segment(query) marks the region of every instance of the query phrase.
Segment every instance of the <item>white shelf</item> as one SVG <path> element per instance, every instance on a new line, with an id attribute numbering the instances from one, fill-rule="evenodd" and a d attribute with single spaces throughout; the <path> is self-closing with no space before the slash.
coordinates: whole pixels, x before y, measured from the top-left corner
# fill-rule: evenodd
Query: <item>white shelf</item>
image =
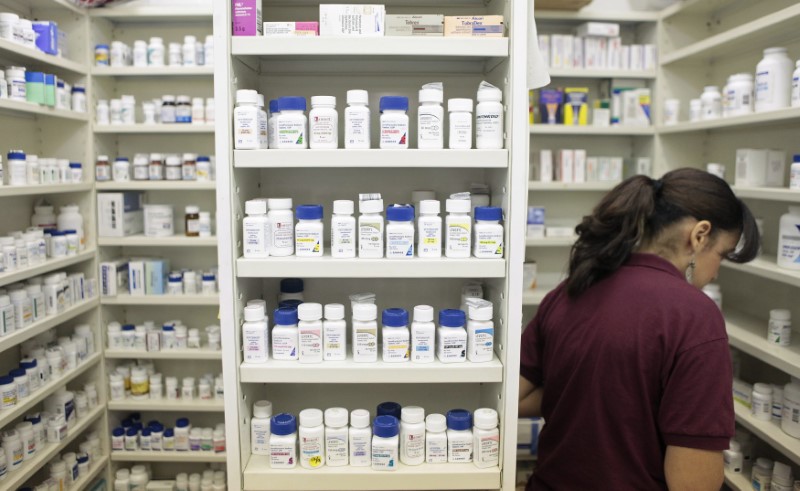
<path id="1" fill-rule="evenodd" d="M 205 349 L 195 349 L 165 350 L 153 352 L 130 350 L 106 349 L 104 353 L 106 359 L 127 359 L 131 360 L 140 359 L 165 360 L 221 360 L 222 356 L 222 352 Z"/>
<path id="2" fill-rule="evenodd" d="M 210 451 L 111 451 L 111 462 L 198 462 L 203 463 L 226 462 L 227 458 L 227 453 L 217 453 Z"/>
<path id="3" fill-rule="evenodd" d="M 324 371 L 326 383 L 382 383 L 388 380 L 393 380 L 399 383 L 487 383 L 502 382 L 503 366 L 499 359 L 495 356 L 491 362 L 483 363 L 469 363 L 445 364 L 438 361 L 429 364 L 407 363 L 385 363 L 381 361 L 373 363 L 354 363 L 350 354 L 346 361 L 325 361 L 320 364 L 302 364 L 296 361 L 280 361 L 270 360 L 264 364 L 243 363 L 240 368 L 240 381 L 246 383 L 319 383 L 318 374 Z"/>
<path id="4" fill-rule="evenodd" d="M 59 314 L 47 317 L 34 323 L 27 327 L 17 330 L 12 333 L 0 338 L 0 353 L 29 339 L 70 320 L 80 315 L 93 309 L 99 305 L 99 298 L 94 298 L 72 306 Z"/>
<path id="5" fill-rule="evenodd" d="M 751 127 L 796 124 L 800 123 L 800 107 L 796 107 L 756 113 L 739 116 L 734 116 L 709 120 L 690 122 L 680 122 L 674 125 L 663 125 L 658 127 L 658 133 L 661 135 L 695 132 L 710 130 L 716 130 L 739 129 L 743 127 Z"/>
<path id="6" fill-rule="evenodd" d="M 142 235 L 134 235 L 123 237 L 98 237 L 98 244 L 102 246 L 139 247 L 216 247 L 218 239 L 215 237 L 190 237 L 179 235 L 164 237 L 146 237 Z"/>
<path id="7" fill-rule="evenodd" d="M 734 0 L 682 0 L 662 10 L 661 13 L 661 19 L 666 20 L 675 15 L 690 15 L 694 16 L 707 14 L 713 11 L 731 4 Z"/>
<path id="8" fill-rule="evenodd" d="M 169 180 L 162 180 L 160 181 L 136 181 L 116 182 L 112 181 L 96 183 L 97 191 L 203 191 L 207 190 L 212 191 L 216 190 L 216 181 L 195 181 Z"/>
<path id="9" fill-rule="evenodd" d="M 589 125 L 583 126 L 568 126 L 560 124 L 553 125 L 545 124 L 535 124 L 530 126 L 530 133 L 533 135 L 561 135 L 584 136 L 652 136 L 656 133 L 653 127 L 617 126 L 610 126 L 606 127 Z"/>
<path id="10" fill-rule="evenodd" d="M 0 273 L 0 287 L 6 285 L 44 274 L 50 272 L 62 269 L 72 265 L 80 263 L 94 259 L 96 250 L 93 246 L 75 255 L 59 258 L 52 258 L 47 260 L 43 263 L 9 272 Z"/>
<path id="11" fill-rule="evenodd" d="M 723 261 L 722 266 L 732 270 L 740 271 L 787 284 L 796 287 L 800 287 L 800 271 L 785 269 L 778 266 L 775 257 L 769 256 L 763 256 L 745 264 L 740 264 L 729 261 Z"/>
<path id="12" fill-rule="evenodd" d="M 572 236 L 568 237 L 556 237 L 534 238 L 530 238 L 526 239 L 526 246 L 529 247 L 571 247 L 577 238 L 577 236 Z"/>
<path id="13" fill-rule="evenodd" d="M 62 377 L 49 381 L 26 398 L 21 400 L 12 408 L 7 409 L 0 412 L 0 428 L 4 427 L 19 417 L 25 414 L 46 398 L 92 367 L 98 364 L 102 357 L 102 352 L 96 352 L 79 365 L 74 369 L 65 373 Z"/>
<path id="14" fill-rule="evenodd" d="M 746 428 L 759 438 L 790 459 L 797 465 L 800 465 L 800 439 L 795 438 L 783 432 L 779 424 L 772 421 L 765 421 L 757 420 L 751 413 L 750 409 L 741 404 L 734 402 L 735 418 L 738 423 Z"/>
<path id="15" fill-rule="evenodd" d="M 312 470 L 297 467 L 293 469 L 273 469 L 269 467 L 269 457 L 252 455 L 244 471 L 243 482 L 243 490 L 250 491 L 285 490 L 289 489 L 297 490 L 337 491 L 345 489 L 352 491 L 367 490 L 407 490 L 500 489 L 500 467 L 480 469 L 472 464 L 424 464 L 417 466 L 406 466 L 400 463 L 394 472 L 373 471 L 370 467 L 324 467 Z"/>
<path id="16" fill-rule="evenodd" d="M 632 10 L 620 11 L 616 11 L 604 9 L 593 10 L 585 8 L 579 11 L 561 10 L 544 10 L 536 9 L 533 15 L 536 21 L 567 21 L 574 22 L 597 21 L 605 21 L 623 23 L 638 23 L 657 22 L 660 14 L 656 11 L 638 11 Z"/>
<path id="17" fill-rule="evenodd" d="M 109 410 L 118 411 L 163 411 L 202 412 L 224 412 L 224 405 L 222 400 L 215 400 L 205 401 L 201 400 L 183 401 L 174 401 L 165 399 L 157 400 L 143 400 L 143 401 L 128 399 L 117 401 L 109 401 L 108 406 Z"/>
<path id="18" fill-rule="evenodd" d="M 523 298 L 522 302 L 523 306 L 539 306 L 544 299 L 544 298 L 553 288 L 542 286 L 538 286 L 537 288 L 532 290 L 528 289 L 524 290 L 523 294 Z"/>
<path id="19" fill-rule="evenodd" d="M 508 168 L 508 150 L 422 150 L 418 149 L 400 150 L 384 150 L 380 149 L 358 150 L 338 149 L 340 150 L 240 150 L 234 151 L 234 166 L 238 168 L 295 168 L 302 167 L 327 168 Z"/>
<path id="20" fill-rule="evenodd" d="M 102 77 L 171 77 L 194 76 L 213 76 L 213 66 L 174 66 L 152 67 L 136 67 L 132 66 L 118 67 L 104 67 L 92 66 L 91 75 Z"/>
<path id="21" fill-rule="evenodd" d="M 550 182 L 530 181 L 527 189 L 533 191 L 586 191 L 607 192 L 617 186 L 621 182 L 615 181 L 599 181 L 572 183 L 558 182 Z"/>
<path id="22" fill-rule="evenodd" d="M 208 133 L 210 134 L 214 132 L 214 124 L 205 124 L 177 123 L 175 124 L 153 124 L 111 125 L 95 125 L 93 129 L 95 133 L 100 134 L 195 134 Z"/>
<path id="23" fill-rule="evenodd" d="M 105 409 L 105 404 L 99 404 L 98 406 L 90 410 L 87 415 L 79 419 L 63 440 L 58 443 L 45 444 L 42 448 L 37 448 L 37 452 L 32 459 L 23 462 L 22 466 L 18 470 L 8 473 L 3 483 L 3 489 L 9 490 L 18 489 L 79 436 L 85 431 L 90 424 L 100 421 L 101 416 Z M 78 486 L 73 486 L 73 489 L 82 489 Z"/>
<path id="24" fill-rule="evenodd" d="M 767 331 L 768 321 L 744 314 L 733 312 L 725 312 L 726 324 L 730 345 L 794 377 L 800 377 L 800 348 L 797 344 L 786 347 L 777 346 L 767 341 Z"/>
<path id="25" fill-rule="evenodd" d="M 88 121 L 89 117 L 88 113 L 81 113 L 70 110 L 58 109 L 29 102 L 6 99 L 0 99 L 0 112 L 8 112 L 16 116 L 20 114 L 29 114 L 39 116 L 43 116 L 67 119 L 79 121 Z"/>
<path id="26" fill-rule="evenodd" d="M 725 31 L 661 56 L 661 65 L 667 65 L 678 62 L 704 63 L 725 56 L 738 56 L 743 52 L 757 48 L 763 49 L 774 44 L 782 45 L 787 37 L 791 37 L 794 33 L 800 20 L 800 4 L 795 4 Z"/>
<path id="27" fill-rule="evenodd" d="M 174 21 L 191 21 L 206 20 L 211 22 L 212 16 L 212 10 L 210 6 L 185 6 L 164 7 L 156 6 L 133 6 L 129 7 L 123 6 L 88 9 L 90 17 L 97 17 L 109 19 L 119 22 Z"/>
<path id="28" fill-rule="evenodd" d="M 800 202 L 800 190 L 784 188 L 769 188 L 765 187 L 761 188 L 733 186 L 732 188 L 738 197 L 748 199 L 746 198 L 770 201 L 789 202 L 795 203 Z"/>
<path id="29" fill-rule="evenodd" d="M 625 70 L 606 70 L 578 68 L 549 68 L 548 72 L 551 78 L 593 79 L 643 79 L 647 80 L 656 78 L 656 70 L 643 70 L 639 71 Z"/>
<path id="30" fill-rule="evenodd" d="M 93 182 L 83 182 L 76 184 L 63 184 L 41 185 L 19 186 L 12 186 L 6 185 L 0 186 L 0 197 L 33 196 L 38 196 L 46 194 L 61 194 L 86 191 L 92 190 Z"/>
<path id="31" fill-rule="evenodd" d="M 89 472 L 85 475 L 81 476 L 77 481 L 73 483 L 72 488 L 79 491 L 86 489 L 88 485 L 100 474 L 101 470 L 104 470 L 109 460 L 109 456 L 104 455 L 92 463 L 91 464 Z"/>
<path id="32" fill-rule="evenodd" d="M 78 7 L 69 0 L 26 0 L 26 6 L 32 9 L 53 9 L 54 7 L 63 8 L 69 10 L 73 13 L 82 15 L 86 12 L 83 9 Z"/>
<path id="33" fill-rule="evenodd" d="M 724 477 L 725 484 L 729 487 L 734 491 L 753 491 L 752 482 L 748 479 L 746 475 L 742 473 L 734 473 L 725 469 L 724 473 Z"/>
<path id="34" fill-rule="evenodd" d="M 26 66 L 29 70 L 35 67 L 46 67 L 51 70 L 55 68 L 64 70 L 82 75 L 86 74 L 88 70 L 86 65 L 64 58 L 47 54 L 36 49 L 25 47 L 9 40 L 0 38 L 0 57 L 7 60 Z"/>
<path id="35" fill-rule="evenodd" d="M 504 259 L 479 259 L 475 258 L 461 259 L 442 258 L 432 259 L 423 258 L 401 259 L 364 259 L 360 258 L 340 259 L 327 256 L 320 258 L 299 258 L 295 256 L 287 257 L 272 257 L 265 259 L 250 259 L 238 258 L 237 263 L 237 276 L 241 278 L 276 278 L 295 277 L 318 278 L 492 278 L 505 278 L 506 264 Z"/>
<path id="36" fill-rule="evenodd" d="M 219 295 L 145 295 L 137 296 L 126 294 L 122 294 L 115 297 L 101 297 L 101 305 L 117 305 L 140 306 L 219 306 Z"/>

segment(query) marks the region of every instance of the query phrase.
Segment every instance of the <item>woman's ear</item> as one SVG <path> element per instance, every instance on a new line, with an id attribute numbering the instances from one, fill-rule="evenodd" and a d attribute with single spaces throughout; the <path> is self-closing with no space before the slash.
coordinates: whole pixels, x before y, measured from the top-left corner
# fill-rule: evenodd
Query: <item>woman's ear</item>
<path id="1" fill-rule="evenodd" d="M 700 220 L 692 228 L 690 235 L 691 248 L 696 253 L 701 251 L 708 247 L 711 241 L 712 224 L 707 220 Z"/>

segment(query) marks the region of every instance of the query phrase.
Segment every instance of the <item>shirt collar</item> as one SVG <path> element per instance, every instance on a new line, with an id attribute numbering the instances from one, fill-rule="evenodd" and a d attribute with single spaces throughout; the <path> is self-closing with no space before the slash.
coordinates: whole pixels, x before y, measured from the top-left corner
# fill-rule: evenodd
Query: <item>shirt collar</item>
<path id="1" fill-rule="evenodd" d="M 632 253 L 625 266 L 636 267 L 643 267 L 655 269 L 662 271 L 677 277 L 677 278 L 684 279 L 684 275 L 669 261 L 657 255 L 648 253 Z"/>

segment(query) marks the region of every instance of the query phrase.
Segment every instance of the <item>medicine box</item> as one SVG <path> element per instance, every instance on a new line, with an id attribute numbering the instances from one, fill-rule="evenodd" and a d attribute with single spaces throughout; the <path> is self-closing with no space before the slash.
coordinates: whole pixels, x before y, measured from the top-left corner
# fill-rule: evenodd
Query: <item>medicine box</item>
<path id="1" fill-rule="evenodd" d="M 534 456 L 538 454 L 538 441 L 544 422 L 541 418 L 518 418 L 517 450 L 517 455 L 529 455 Z"/>
<path id="2" fill-rule="evenodd" d="M 556 181 L 568 183 L 574 182 L 574 150 L 568 149 L 563 149 L 558 151 L 557 155 L 556 170 Z"/>
<path id="3" fill-rule="evenodd" d="M 142 233 L 144 225 L 143 221 L 142 200 L 143 192 L 123 192 L 121 193 L 98 193 L 97 199 L 98 207 L 98 236 L 103 237 L 123 237 Z"/>
<path id="4" fill-rule="evenodd" d="M 736 152 L 735 175 L 735 185 L 745 187 L 762 187 L 766 185 L 767 165 L 768 151 L 765 149 L 738 149 Z"/>
<path id="5" fill-rule="evenodd" d="M 129 279 L 128 289 L 130 295 L 140 296 L 146 294 L 145 281 L 145 265 L 146 259 L 138 258 L 131 258 L 128 263 L 128 281 Z"/>
<path id="6" fill-rule="evenodd" d="M 589 109 L 588 103 L 589 89 L 582 87 L 569 87 L 564 89 L 563 120 L 563 124 L 567 126 L 587 126 Z"/>
<path id="7" fill-rule="evenodd" d="M 620 35 L 620 25 L 616 23 L 594 22 L 586 22 L 586 23 L 579 25 L 576 31 L 577 36 L 584 37 L 592 36 L 605 37 L 616 37 Z"/>
<path id="8" fill-rule="evenodd" d="M 586 167 L 587 153 L 585 149 L 574 149 L 574 161 L 573 182 L 579 183 L 586 182 Z"/>
<path id="9" fill-rule="evenodd" d="M 786 163 L 786 152 L 773 150 L 769 150 L 767 157 L 766 186 L 769 187 L 784 187 L 784 180 Z"/>
<path id="10" fill-rule="evenodd" d="M 733 398 L 735 402 L 742 404 L 747 407 L 750 408 L 752 404 L 752 397 L 753 385 L 736 378 L 733 378 Z"/>
<path id="11" fill-rule="evenodd" d="M 36 34 L 36 45 L 39 50 L 45 53 L 53 55 L 58 55 L 59 51 L 59 33 L 57 25 L 55 22 L 47 21 L 33 21 L 33 29 Z"/>
<path id="12" fill-rule="evenodd" d="M 540 151 L 539 162 L 539 178 L 540 182 L 553 182 L 553 157 L 552 150 L 547 149 L 543 149 Z"/>
<path id="13" fill-rule="evenodd" d="M 263 32 L 265 37 L 314 37 L 319 36 L 319 22 L 263 22 Z"/>
<path id="14" fill-rule="evenodd" d="M 114 260 L 100 263 L 100 295 L 104 297 L 113 297 L 123 293 L 127 293 L 128 289 L 128 259 L 119 258 Z"/>
<path id="15" fill-rule="evenodd" d="M 504 37 L 504 17 L 500 15 L 487 15 L 485 16 L 446 16 L 444 20 L 444 35 L 447 37 Z"/>
<path id="16" fill-rule="evenodd" d="M 444 15 L 386 15 L 386 36 L 427 36 L 440 37 L 444 35 Z"/>
<path id="17" fill-rule="evenodd" d="M 544 207 L 534 206 L 528 206 L 527 225 L 527 238 L 545 238 L 545 214 L 546 210 Z"/>
<path id="18" fill-rule="evenodd" d="M 166 294 L 166 285 L 169 272 L 169 261 L 162 259 L 151 259 L 144 262 L 145 274 L 145 293 L 148 295 L 162 295 Z"/>
<path id="19" fill-rule="evenodd" d="M 382 37 L 385 33 L 385 5 L 354 5 L 332 4 L 321 4 L 320 9 L 320 36 L 337 37 L 348 37 L 352 36 L 363 37 Z"/>
<path id="20" fill-rule="evenodd" d="M 256 36 L 262 34 L 262 10 L 261 6 L 262 0 L 233 0 L 232 5 L 232 36 Z"/>

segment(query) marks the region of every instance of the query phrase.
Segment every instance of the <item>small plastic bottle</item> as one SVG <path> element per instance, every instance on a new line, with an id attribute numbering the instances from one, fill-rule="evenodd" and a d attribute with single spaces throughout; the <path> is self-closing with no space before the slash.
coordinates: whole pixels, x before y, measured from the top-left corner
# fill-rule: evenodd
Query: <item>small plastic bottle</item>
<path id="1" fill-rule="evenodd" d="M 360 303 L 353 306 L 353 343 L 353 361 L 358 363 L 362 362 L 369 363 L 377 361 L 378 346 L 377 325 L 377 306 L 374 304 L 364 304 Z"/>
<path id="2" fill-rule="evenodd" d="M 434 311 L 433 307 L 426 305 L 419 305 L 414 307 L 414 315 L 413 322 L 411 326 L 411 361 L 415 363 L 432 363 L 435 358 L 435 348 L 436 328 L 433 321 L 434 317 Z"/>
<path id="3" fill-rule="evenodd" d="M 325 464 L 325 433 L 323 423 L 323 412 L 318 409 L 305 409 L 299 413 L 299 420 L 300 424 L 299 431 L 300 459 L 300 463 L 303 468 L 310 469 L 322 468 Z"/>
<path id="4" fill-rule="evenodd" d="M 790 167 L 790 177 L 789 188 L 793 190 L 800 190 L 800 154 L 793 156 L 793 161 Z"/>
<path id="5" fill-rule="evenodd" d="M 165 50 L 162 38 L 156 37 L 151 37 L 147 50 L 147 60 L 149 66 L 164 66 Z"/>
<path id="6" fill-rule="evenodd" d="M 294 216 L 292 210 L 293 203 L 291 198 L 269 198 L 268 203 L 269 212 L 268 217 L 270 222 L 271 234 L 269 249 L 270 256 L 281 257 L 290 256 L 294 254 Z"/>
<path id="7" fill-rule="evenodd" d="M 473 144 L 473 100 L 464 98 L 448 99 L 449 123 L 449 143 L 448 147 L 451 149 L 471 149 Z"/>
<path id="8" fill-rule="evenodd" d="M 279 308 L 274 311 L 275 326 L 272 332 L 272 355 L 274 360 L 297 360 L 299 351 L 298 347 L 299 343 L 298 338 L 298 313 L 296 308 L 290 307 Z"/>
<path id="9" fill-rule="evenodd" d="M 406 465 L 419 465 L 425 462 L 425 436 L 426 432 L 425 419 L 425 412 L 422 407 L 414 406 L 407 406 L 402 408 L 401 414 L 400 435 L 400 461 Z"/>
<path id="10" fill-rule="evenodd" d="M 357 467 L 367 467 L 371 465 L 371 448 L 372 432 L 370 426 L 370 415 L 368 411 L 364 409 L 356 409 L 351 412 L 350 420 L 351 424 L 349 431 L 349 460 L 350 466 Z"/>
<path id="11" fill-rule="evenodd" d="M 499 463 L 500 436 L 498 427 L 498 414 L 494 409 L 488 408 L 475 409 L 473 416 L 474 423 L 473 434 L 473 450 L 474 454 L 473 461 L 476 467 L 483 468 L 496 467 Z"/>
<path id="12" fill-rule="evenodd" d="M 392 205 L 387 208 L 386 215 L 388 222 L 386 226 L 386 257 L 392 259 L 412 259 L 414 256 L 415 235 L 414 224 L 414 208 L 410 205 Z"/>
<path id="13" fill-rule="evenodd" d="M 297 424 L 294 416 L 287 413 L 282 413 L 272 417 L 270 428 L 271 432 L 269 445 L 270 451 L 270 467 L 287 469 L 296 467 L 297 457 Z"/>
<path id="14" fill-rule="evenodd" d="M 255 150 L 260 148 L 259 137 L 259 120 L 258 93 L 254 90 L 243 89 L 236 92 L 236 107 L 234 110 L 234 148 L 241 150 Z"/>
<path id="15" fill-rule="evenodd" d="M 356 221 L 353 216 L 354 210 L 354 203 L 350 200 L 336 200 L 333 204 L 333 215 L 331 219 L 331 255 L 335 258 L 354 258 L 356 254 Z"/>
<path id="16" fill-rule="evenodd" d="M 702 105 L 701 119 L 706 120 L 721 118 L 722 113 L 722 97 L 718 86 L 706 86 L 703 93 L 700 98 Z"/>
<path id="17" fill-rule="evenodd" d="M 764 50 L 764 58 L 756 65 L 755 92 L 755 112 L 770 111 L 785 108 L 790 106 L 792 75 L 793 63 L 787 53 L 787 47 L 771 47 Z"/>
<path id="18" fill-rule="evenodd" d="M 268 129 L 268 147 L 273 149 L 277 148 L 277 116 L 279 115 L 278 104 L 278 99 L 274 99 L 269 101 Z"/>
<path id="19" fill-rule="evenodd" d="M 257 104 L 258 108 L 258 133 L 259 149 L 269 149 L 268 138 L 268 116 L 264 108 L 265 104 L 265 100 L 263 94 L 258 94 L 258 100 Z"/>
<path id="20" fill-rule="evenodd" d="M 244 307 L 244 317 L 245 321 L 242 327 L 243 349 L 243 355 L 245 363 L 266 363 L 268 359 L 268 353 L 269 347 L 268 338 L 267 319 L 262 305 L 254 305 Z"/>
<path id="21" fill-rule="evenodd" d="M 324 307 L 325 320 L 323 324 L 323 356 L 325 361 L 344 361 L 346 358 L 346 332 L 345 309 L 343 304 L 326 304 Z"/>
<path id="22" fill-rule="evenodd" d="M 800 107 L 800 59 L 795 64 L 796 68 L 792 76 L 791 107 Z"/>
<path id="23" fill-rule="evenodd" d="M 444 111 L 442 106 L 443 100 L 443 88 L 441 83 L 432 83 L 430 84 L 425 84 L 419 92 L 419 103 L 417 132 L 419 149 L 442 149 L 444 140 Z"/>
<path id="24" fill-rule="evenodd" d="M 383 210 L 383 199 L 371 199 L 369 200 L 359 201 L 359 210 L 361 214 L 358 221 L 359 230 L 358 235 L 359 258 L 382 258 L 384 250 L 384 219 L 381 213 Z"/>
<path id="25" fill-rule="evenodd" d="M 310 99 L 312 108 L 309 114 L 309 128 L 310 140 L 309 144 L 311 149 L 337 149 L 339 146 L 338 133 L 338 112 L 336 109 L 336 97 L 330 96 L 314 96 Z"/>
<path id="26" fill-rule="evenodd" d="M 436 200 L 423 200 L 419 202 L 418 237 L 417 255 L 422 258 L 437 258 L 441 257 L 442 251 L 442 219 L 439 215 L 440 211 L 440 202 Z"/>
<path id="27" fill-rule="evenodd" d="M 791 346 L 791 311 L 787 309 L 772 309 L 770 312 L 770 317 L 768 325 L 768 330 L 767 339 L 770 344 L 785 347 Z"/>
<path id="28" fill-rule="evenodd" d="M 800 206 L 789 206 L 789 212 L 781 216 L 779 224 L 779 236 L 777 252 L 777 262 L 778 266 L 788 269 L 796 270 L 800 269 Z"/>
<path id="29" fill-rule="evenodd" d="M 468 298 L 467 302 L 469 314 L 469 319 L 467 323 L 467 357 L 470 362 L 488 362 L 492 360 L 493 356 L 494 325 L 492 320 L 493 316 L 493 304 L 486 300 L 475 298 Z"/>
<path id="30" fill-rule="evenodd" d="M 502 259 L 504 248 L 504 227 L 499 223 L 502 219 L 502 208 L 489 206 L 485 207 L 480 206 L 475 208 L 475 221 L 474 230 L 473 253 L 475 257 L 483 259 Z"/>
<path id="31" fill-rule="evenodd" d="M 448 459 L 448 463 L 465 463 L 472 462 L 473 458 L 472 416 L 469 411 L 461 409 L 448 410 L 447 417 Z"/>
<path id="32" fill-rule="evenodd" d="M 405 309 L 397 308 L 392 308 L 383 310 L 382 317 L 382 322 L 383 326 L 382 333 L 383 344 L 382 359 L 384 363 L 391 363 L 408 362 L 410 357 L 410 335 L 408 327 L 408 313 Z"/>
<path id="33" fill-rule="evenodd" d="M 751 411 L 755 419 L 763 421 L 770 421 L 772 412 L 772 399 L 773 391 L 771 385 L 763 383 L 757 383 L 753 385 L 752 398 L 752 402 Z"/>
<path id="34" fill-rule="evenodd" d="M 445 416 L 440 414 L 429 414 L 425 419 L 426 434 L 425 437 L 425 462 L 428 464 L 436 464 L 447 463 L 448 459 L 447 425 Z"/>
<path id="35" fill-rule="evenodd" d="M 322 305 L 318 303 L 303 303 L 298 306 L 298 316 L 300 321 L 298 326 L 299 346 L 299 363 L 320 363 L 323 361 L 322 336 L 323 327 L 322 320 L 323 312 Z M 303 425 L 301 415 L 301 427 Z"/>
<path id="36" fill-rule="evenodd" d="M 397 417 L 386 415 L 380 415 L 375 418 L 373 428 L 372 451 L 372 469 L 378 471 L 393 471 L 397 469 L 399 452 L 399 425 Z"/>
<path id="37" fill-rule="evenodd" d="M 277 144 L 276 149 L 308 149 L 308 144 L 307 134 L 308 132 L 308 122 L 305 112 L 307 107 L 305 97 L 300 97 L 290 96 L 278 98 L 278 104 L 279 114 L 276 118 L 277 131 L 276 136 Z"/>
<path id="38" fill-rule="evenodd" d="M 452 309 L 445 309 L 440 311 L 439 316 L 439 326 L 437 330 L 436 347 L 437 345 L 437 357 L 441 363 L 460 363 L 466 361 L 467 335 L 465 328 L 466 319 L 464 311 Z"/>
<path id="39" fill-rule="evenodd" d="M 380 149 L 407 149 L 409 138 L 409 119 L 407 114 L 408 108 L 408 98 L 401 96 L 385 96 L 380 98 Z"/>
<path id="40" fill-rule="evenodd" d="M 724 467 L 726 471 L 739 474 L 742 473 L 743 467 L 743 455 L 741 451 L 741 445 L 735 440 L 731 440 L 728 449 L 723 452 Z"/>
<path id="41" fill-rule="evenodd" d="M 345 110 L 345 149 L 369 149 L 371 145 L 370 114 L 370 110 L 368 106 L 368 92 L 365 90 L 347 90 L 347 102 L 348 106 Z"/>
<path id="42" fill-rule="evenodd" d="M 296 211 L 298 222 L 295 228 L 295 254 L 299 257 L 322 257 L 324 252 L 324 226 L 322 222 L 323 214 L 323 205 L 298 205 Z"/>
<path id="43" fill-rule="evenodd" d="M 326 464 L 331 467 L 347 466 L 349 462 L 348 412 L 345 408 L 337 407 L 326 409 L 324 413 L 325 425 L 325 454 Z"/>
<path id="44" fill-rule="evenodd" d="M 471 248 L 472 222 L 469 213 L 471 209 L 471 201 L 468 199 L 448 199 L 446 202 L 446 209 L 448 214 L 445 220 L 446 229 L 445 244 L 445 255 L 449 258 L 470 258 Z"/>
<path id="45" fill-rule="evenodd" d="M 478 102 L 475 113 L 476 121 L 476 149 L 502 149 L 504 138 L 504 109 L 502 103 L 502 91 L 498 88 L 486 82 L 482 81 L 477 92 L 477 98 Z"/>

